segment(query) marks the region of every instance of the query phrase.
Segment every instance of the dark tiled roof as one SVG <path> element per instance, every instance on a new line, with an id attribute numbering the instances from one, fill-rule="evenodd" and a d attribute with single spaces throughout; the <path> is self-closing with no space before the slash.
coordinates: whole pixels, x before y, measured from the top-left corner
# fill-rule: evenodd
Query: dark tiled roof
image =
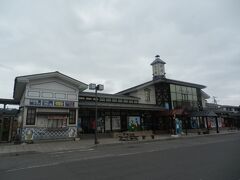
<path id="1" fill-rule="evenodd" d="M 112 103 L 98 102 L 98 108 L 101 109 L 119 109 L 136 110 L 142 110 L 159 111 L 167 111 L 163 108 L 155 105 L 141 104 L 134 104 L 116 103 Z M 95 102 L 91 101 L 80 101 L 79 104 L 79 108 L 95 108 Z"/>
<path id="2" fill-rule="evenodd" d="M 4 114 L 7 115 L 17 115 L 19 110 L 17 109 L 2 109 L 1 107 L 0 111 L 0 115 Z"/>
<path id="3" fill-rule="evenodd" d="M 141 98 L 136 97 L 123 95 L 111 94 L 102 93 L 98 93 L 98 97 L 111 98 L 118 98 L 123 99 L 134 100 L 138 100 Z M 82 92 L 78 94 L 80 95 L 78 96 L 91 97 L 95 97 L 95 93 L 91 92 Z"/>
<path id="4" fill-rule="evenodd" d="M 193 117 L 217 117 L 217 114 L 212 111 L 204 110 L 202 111 L 196 111 L 192 112 L 190 116 Z"/>
<path id="5" fill-rule="evenodd" d="M 18 105 L 20 102 L 13 99 L 8 99 L 0 98 L 0 104 L 4 104 L 13 105 Z"/>

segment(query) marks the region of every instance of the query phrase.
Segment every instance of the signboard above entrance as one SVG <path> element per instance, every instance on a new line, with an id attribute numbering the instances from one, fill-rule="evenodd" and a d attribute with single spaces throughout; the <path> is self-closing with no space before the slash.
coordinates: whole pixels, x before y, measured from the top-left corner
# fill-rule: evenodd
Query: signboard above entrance
<path id="1" fill-rule="evenodd" d="M 72 101 L 67 101 L 51 100 L 46 100 L 34 99 L 30 99 L 29 104 L 30 106 L 34 106 L 49 107 L 74 107 L 74 102 Z"/>

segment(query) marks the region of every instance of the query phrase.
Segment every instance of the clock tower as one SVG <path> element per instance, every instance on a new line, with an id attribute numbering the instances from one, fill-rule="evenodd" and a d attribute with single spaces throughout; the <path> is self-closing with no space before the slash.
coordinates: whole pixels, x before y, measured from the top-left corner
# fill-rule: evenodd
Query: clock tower
<path id="1" fill-rule="evenodd" d="M 159 55 L 157 55 L 156 54 L 155 59 L 151 64 L 153 73 L 153 80 L 155 80 L 161 78 L 165 78 L 165 65 L 166 63 L 162 60 L 161 60 Z"/>

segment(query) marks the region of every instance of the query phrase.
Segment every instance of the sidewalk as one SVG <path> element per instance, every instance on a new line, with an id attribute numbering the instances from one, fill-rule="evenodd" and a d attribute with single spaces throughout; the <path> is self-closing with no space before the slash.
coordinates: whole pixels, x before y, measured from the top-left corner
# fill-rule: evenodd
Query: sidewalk
<path id="1" fill-rule="evenodd" d="M 100 144 L 96 145 L 94 145 L 94 139 L 75 141 L 71 141 L 51 142 L 47 142 L 31 144 L 24 144 L 26 143 L 16 145 L 12 144 L 0 144 L 0 157 L 9 156 L 13 155 L 12 156 L 24 154 L 43 153 L 62 151 L 65 151 L 81 149 L 88 149 L 93 148 L 97 146 L 118 145 L 120 144 L 135 143 L 142 143 L 151 141 L 155 141 L 168 140 L 179 138 L 190 138 L 207 136 L 220 135 L 225 135 L 235 133 L 239 133 L 240 131 L 223 131 L 218 134 L 214 133 L 203 135 L 197 135 L 196 133 L 192 134 L 177 136 L 172 136 L 168 134 L 164 135 L 155 135 L 154 140 L 149 137 L 144 140 L 143 141 L 140 137 L 138 141 L 121 141 L 120 142 L 118 138 L 111 138 L 99 139 Z"/>

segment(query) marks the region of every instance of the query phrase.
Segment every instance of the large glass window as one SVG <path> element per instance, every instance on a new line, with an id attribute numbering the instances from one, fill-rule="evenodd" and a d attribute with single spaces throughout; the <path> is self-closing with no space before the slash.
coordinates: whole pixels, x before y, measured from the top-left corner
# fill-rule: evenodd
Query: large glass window
<path id="1" fill-rule="evenodd" d="M 187 88 L 187 94 L 191 94 L 192 96 L 192 88 L 188 87 Z"/>
<path id="2" fill-rule="evenodd" d="M 179 94 L 178 92 L 177 96 L 177 100 L 180 100 L 181 102 L 182 98 L 182 94 Z"/>
<path id="3" fill-rule="evenodd" d="M 172 92 L 176 92 L 176 85 L 172 84 L 170 84 L 170 91 Z"/>
<path id="4" fill-rule="evenodd" d="M 177 85 L 176 86 L 176 92 L 178 93 L 182 93 L 182 91 L 181 86 Z"/>
<path id="5" fill-rule="evenodd" d="M 193 96 L 190 94 L 188 94 L 188 100 L 191 101 L 193 100 Z"/>
<path id="6" fill-rule="evenodd" d="M 191 108 L 197 108 L 197 92 L 196 88 L 189 87 L 183 86 L 178 85 L 170 84 L 171 98 L 173 106 L 173 108 L 182 108 L 184 106 L 189 106 Z"/>
<path id="7" fill-rule="evenodd" d="M 192 94 L 196 96 L 197 95 L 196 88 L 192 88 Z"/>
<path id="8" fill-rule="evenodd" d="M 171 93 L 171 99 L 172 101 L 177 100 L 177 98 L 176 93 Z"/>
<path id="9" fill-rule="evenodd" d="M 182 89 L 182 93 L 187 94 L 187 87 L 182 86 L 181 89 Z"/>
<path id="10" fill-rule="evenodd" d="M 193 101 L 197 101 L 197 96 L 193 95 Z"/>
<path id="11" fill-rule="evenodd" d="M 36 111 L 36 109 L 34 108 L 28 108 L 27 112 L 26 125 L 35 125 Z"/>

